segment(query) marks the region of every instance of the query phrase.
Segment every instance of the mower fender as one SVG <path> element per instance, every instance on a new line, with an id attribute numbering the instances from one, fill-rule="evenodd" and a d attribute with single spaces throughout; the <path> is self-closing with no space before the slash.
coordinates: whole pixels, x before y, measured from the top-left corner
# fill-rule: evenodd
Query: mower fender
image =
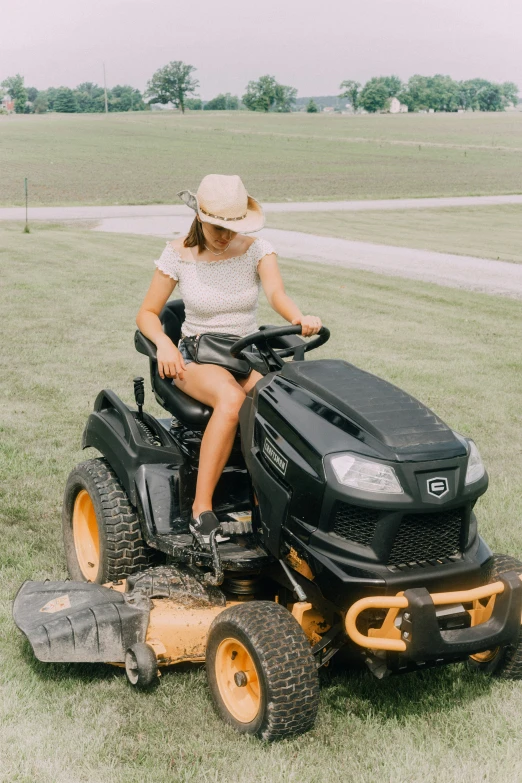
<path id="1" fill-rule="evenodd" d="M 461 658 L 513 642 L 519 634 L 521 622 L 522 602 L 522 582 L 516 572 L 510 572 L 501 576 L 499 580 L 504 584 L 504 590 L 496 596 L 494 608 L 489 620 L 469 628 L 441 631 L 438 624 L 434 604 L 428 591 L 424 588 L 405 590 L 404 595 L 408 602 L 408 611 L 410 618 L 406 624 L 403 619 L 401 626 L 402 637 L 407 637 L 405 657 L 415 661 L 426 661 L 445 658 Z"/>
<path id="2" fill-rule="evenodd" d="M 14 601 L 13 618 L 16 625 L 27 637 L 37 658 L 44 662 L 124 662 L 126 650 L 136 643 L 145 641 L 150 613 L 150 601 L 143 597 L 130 597 L 118 591 L 92 583 L 68 581 L 44 582 L 27 581 L 21 587 Z"/>
<path id="3" fill-rule="evenodd" d="M 145 464 L 167 463 L 179 465 L 182 461 L 178 451 L 167 432 L 150 415 L 143 412 L 143 422 L 161 435 L 162 444 L 158 446 L 147 443 L 136 422 L 136 414 L 111 390 L 106 389 L 99 392 L 94 405 L 94 410 L 88 418 L 82 437 L 82 449 L 92 447 L 98 450 L 108 461 L 124 488 L 132 504 L 136 506 L 136 491 L 134 479 L 139 466 Z"/>

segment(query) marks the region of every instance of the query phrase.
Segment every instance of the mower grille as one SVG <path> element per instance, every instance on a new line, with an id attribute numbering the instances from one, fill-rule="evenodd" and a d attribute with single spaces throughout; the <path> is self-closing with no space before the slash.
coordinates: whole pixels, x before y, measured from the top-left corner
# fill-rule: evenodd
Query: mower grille
<path id="1" fill-rule="evenodd" d="M 464 516 L 464 509 L 456 509 L 436 514 L 410 514 L 403 516 L 389 556 L 388 565 L 396 566 L 420 563 L 428 561 L 434 564 L 438 561 L 459 554 L 461 550 L 461 533 Z"/>
<path id="2" fill-rule="evenodd" d="M 337 502 L 334 507 L 332 515 L 332 531 L 343 538 L 362 545 L 368 545 L 371 543 L 380 514 L 373 510 L 349 505 L 341 502 Z"/>

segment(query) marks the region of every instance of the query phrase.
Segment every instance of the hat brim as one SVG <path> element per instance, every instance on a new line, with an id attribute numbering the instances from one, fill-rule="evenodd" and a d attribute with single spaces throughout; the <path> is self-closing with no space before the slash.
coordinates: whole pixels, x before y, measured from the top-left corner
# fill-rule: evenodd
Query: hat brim
<path id="1" fill-rule="evenodd" d="M 213 225 L 219 226 L 237 233 L 252 233 L 261 230 L 265 224 L 265 218 L 263 209 L 260 203 L 255 199 L 248 195 L 246 216 L 238 220 L 228 220 L 210 216 L 201 210 L 197 196 L 189 191 L 181 191 L 178 195 L 186 204 L 196 212 L 201 221 Z"/>

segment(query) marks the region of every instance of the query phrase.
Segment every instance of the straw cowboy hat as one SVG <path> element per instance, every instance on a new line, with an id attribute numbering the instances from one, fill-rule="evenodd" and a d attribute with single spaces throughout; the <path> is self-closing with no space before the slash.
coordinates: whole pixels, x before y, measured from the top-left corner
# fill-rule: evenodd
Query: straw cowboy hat
<path id="1" fill-rule="evenodd" d="M 180 191 L 177 195 L 191 208 L 196 212 L 201 221 L 225 228 L 235 232 L 248 233 L 254 232 L 263 228 L 265 221 L 263 210 L 259 202 L 248 195 L 240 177 L 236 175 L 225 175 L 211 174 L 204 177 L 199 186 L 196 195 L 188 190 Z"/>

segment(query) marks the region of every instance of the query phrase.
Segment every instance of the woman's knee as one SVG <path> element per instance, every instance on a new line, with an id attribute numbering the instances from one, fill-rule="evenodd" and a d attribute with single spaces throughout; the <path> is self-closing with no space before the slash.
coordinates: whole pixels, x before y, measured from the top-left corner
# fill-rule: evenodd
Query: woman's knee
<path id="1" fill-rule="evenodd" d="M 228 418 L 232 420 L 237 420 L 240 408 L 244 401 L 246 395 L 242 388 L 238 386 L 227 385 L 218 391 L 216 403 L 214 406 L 214 411 L 219 413 L 220 416 Z"/>

